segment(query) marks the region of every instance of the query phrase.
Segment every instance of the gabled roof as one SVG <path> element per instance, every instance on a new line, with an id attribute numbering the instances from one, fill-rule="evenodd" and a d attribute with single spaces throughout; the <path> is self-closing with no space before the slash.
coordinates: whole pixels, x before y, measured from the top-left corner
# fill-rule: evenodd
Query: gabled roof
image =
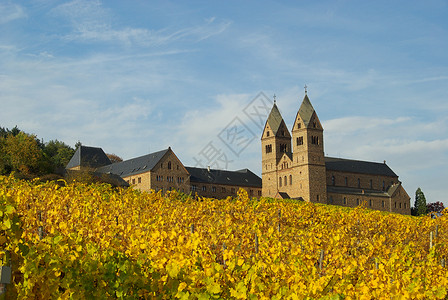
<path id="1" fill-rule="evenodd" d="M 266 122 L 268 123 L 270 127 L 273 132 L 274 136 L 276 135 L 279 128 L 283 120 L 283 119 L 277 106 L 275 102 L 270 113 Z"/>
<path id="2" fill-rule="evenodd" d="M 381 163 L 364 161 L 345 159 L 339 158 L 325 157 L 325 165 L 327 170 L 340 171 L 345 172 L 365 174 L 374 175 L 381 175 L 394 177 L 398 177 L 385 163 Z"/>
<path id="3" fill-rule="evenodd" d="M 308 127 L 310 121 L 315 111 L 306 93 L 305 96 L 299 109 L 298 113 L 303 121 L 305 125 L 305 127 Z"/>
<path id="4" fill-rule="evenodd" d="M 98 169 L 97 171 L 103 173 L 110 173 L 125 177 L 142 173 L 152 170 L 168 151 L 172 151 L 169 147 L 168 149 L 163 150 L 135 158 L 105 166 Z"/>
<path id="5" fill-rule="evenodd" d="M 191 167 L 185 167 L 190 174 L 190 184 L 199 183 L 207 183 L 229 185 L 242 186 L 255 187 L 262 188 L 262 179 L 248 169 L 244 169 L 236 171 L 232 171 L 212 169 Z"/>
<path id="6" fill-rule="evenodd" d="M 332 193 L 347 194 L 361 196 L 366 196 L 385 197 L 390 197 L 392 196 L 387 193 L 389 192 L 383 191 L 370 189 L 366 189 L 347 187 L 333 186 L 329 185 L 331 186 L 327 186 L 327 193 Z"/>
<path id="7" fill-rule="evenodd" d="M 83 167 L 96 168 L 112 164 L 107 156 L 101 148 L 80 145 L 73 155 L 66 167 L 68 169 L 80 166 Z"/>

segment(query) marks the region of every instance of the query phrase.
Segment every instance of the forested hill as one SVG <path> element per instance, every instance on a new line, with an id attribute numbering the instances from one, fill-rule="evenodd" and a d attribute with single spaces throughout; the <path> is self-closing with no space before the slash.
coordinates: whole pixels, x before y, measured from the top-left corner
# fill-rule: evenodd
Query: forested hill
<path id="1" fill-rule="evenodd" d="M 38 176 L 42 177 L 51 174 L 60 174 L 63 169 L 75 152 L 75 149 L 61 141 L 53 140 L 45 143 L 35 135 L 24 132 L 16 127 L 11 129 L 0 127 L 0 175 L 7 175 L 13 172 L 19 177 L 31 179 Z"/>

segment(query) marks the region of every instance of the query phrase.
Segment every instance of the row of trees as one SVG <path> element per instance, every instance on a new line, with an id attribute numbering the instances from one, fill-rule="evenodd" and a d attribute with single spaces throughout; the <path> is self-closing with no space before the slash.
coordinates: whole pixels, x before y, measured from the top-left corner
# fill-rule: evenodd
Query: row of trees
<path id="1" fill-rule="evenodd" d="M 16 172 L 20 177 L 29 178 L 50 174 L 59 173 L 67 164 L 75 152 L 75 149 L 60 141 L 56 140 L 52 140 L 46 143 L 40 140 L 34 135 L 29 134 L 22 131 L 16 127 L 10 130 L 9 129 L 0 127 L 0 175 L 6 175 L 12 172 Z"/>
<path id="2" fill-rule="evenodd" d="M 445 207 L 443 203 L 439 201 L 432 203 L 427 203 L 425 196 L 423 192 L 420 187 L 416 190 L 415 199 L 414 207 L 411 210 L 412 215 L 418 216 L 422 215 L 426 215 L 427 213 L 434 212 L 439 213 L 443 211 Z"/>

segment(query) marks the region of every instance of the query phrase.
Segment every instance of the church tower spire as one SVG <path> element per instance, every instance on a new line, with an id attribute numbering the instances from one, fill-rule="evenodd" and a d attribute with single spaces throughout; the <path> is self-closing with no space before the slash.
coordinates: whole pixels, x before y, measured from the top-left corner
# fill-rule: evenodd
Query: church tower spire
<path id="1" fill-rule="evenodd" d="M 283 119 L 275 101 L 265 125 L 261 139 L 262 149 L 262 177 L 263 195 L 266 196 L 274 197 L 278 191 L 277 168 L 280 161 L 285 153 L 291 155 L 291 135 Z"/>
<path id="2" fill-rule="evenodd" d="M 293 159 L 294 175 L 299 178 L 300 183 L 297 196 L 298 194 L 307 201 L 326 203 L 326 174 L 324 154 L 323 132 L 323 128 L 317 115 L 308 97 L 306 92 L 305 96 L 297 113 L 292 130 L 293 154 Z"/>

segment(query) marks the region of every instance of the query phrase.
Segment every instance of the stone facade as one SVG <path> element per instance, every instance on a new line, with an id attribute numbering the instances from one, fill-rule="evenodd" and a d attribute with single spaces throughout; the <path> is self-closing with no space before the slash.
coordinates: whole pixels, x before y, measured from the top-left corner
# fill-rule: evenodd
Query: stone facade
<path id="1" fill-rule="evenodd" d="M 290 133 L 281 115 L 275 102 L 266 122 L 261 139 L 262 151 L 262 195 L 267 197 L 296 198 L 314 202 L 354 207 L 362 204 L 369 208 L 404 214 L 410 214 L 410 198 L 402 186 L 397 176 L 386 164 L 324 157 L 324 148 L 323 127 L 307 95 L 305 96 L 295 118 L 290 135 Z"/>
<path id="2" fill-rule="evenodd" d="M 246 190 L 251 197 L 261 197 L 261 179 L 249 170 L 229 171 L 204 168 L 185 167 L 172 150 L 171 148 L 121 162 L 111 163 L 102 149 L 93 147 L 81 146 L 75 153 L 66 168 L 69 170 L 88 170 L 103 175 L 108 174 L 121 177 L 131 187 L 144 191 L 160 191 L 164 193 L 171 190 L 176 190 L 180 192 L 204 197 L 217 198 L 219 199 L 237 195 L 237 191 L 241 188 Z"/>

